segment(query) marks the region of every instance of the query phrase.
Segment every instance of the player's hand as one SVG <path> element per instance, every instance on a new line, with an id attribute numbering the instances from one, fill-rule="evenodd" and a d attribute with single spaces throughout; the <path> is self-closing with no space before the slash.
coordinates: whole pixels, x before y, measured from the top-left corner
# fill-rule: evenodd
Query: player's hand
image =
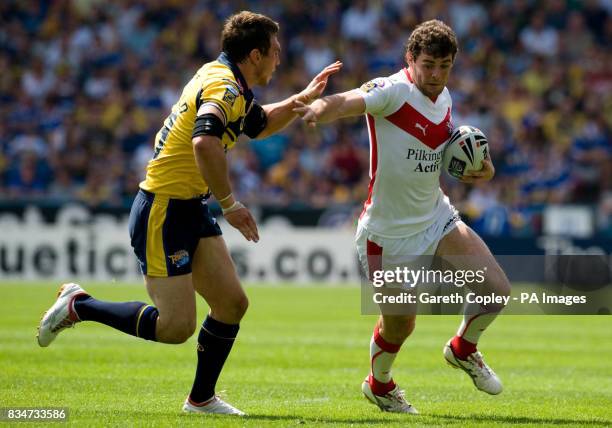
<path id="1" fill-rule="evenodd" d="M 305 104 L 309 104 L 320 96 L 326 88 L 329 76 L 339 71 L 343 65 L 339 60 L 325 67 L 319 74 L 317 74 L 305 89 L 297 95 L 297 101 L 301 102 Z"/>
<path id="2" fill-rule="evenodd" d="M 495 173 L 495 169 L 490 159 L 484 159 L 482 167 L 479 171 L 468 170 L 463 176 L 460 180 L 465 183 L 478 183 L 490 181 L 494 177 Z"/>
<path id="3" fill-rule="evenodd" d="M 248 241 L 258 242 L 259 238 L 256 222 L 247 208 L 241 208 L 223 215 L 227 222 L 235 228 L 239 230 Z"/>
<path id="4" fill-rule="evenodd" d="M 295 101 L 293 111 L 300 116 L 303 121 L 310 127 L 315 127 L 317 123 L 318 119 L 314 109 L 310 106 L 300 101 Z"/>

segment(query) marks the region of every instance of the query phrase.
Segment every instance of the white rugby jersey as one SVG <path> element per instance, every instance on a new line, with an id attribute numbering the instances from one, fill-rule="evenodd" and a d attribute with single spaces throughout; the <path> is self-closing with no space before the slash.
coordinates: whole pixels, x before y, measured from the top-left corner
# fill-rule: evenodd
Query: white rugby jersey
<path id="1" fill-rule="evenodd" d="M 368 196 L 359 221 L 361 227 L 378 236 L 390 238 L 406 237 L 423 231 L 433 223 L 445 197 L 439 186 L 443 150 L 452 130 L 451 117 L 452 100 L 446 87 L 434 102 L 422 93 L 411 80 L 406 68 L 386 78 L 378 78 L 364 84 L 358 90 L 365 100 L 367 121 L 370 143 L 370 180 Z"/>

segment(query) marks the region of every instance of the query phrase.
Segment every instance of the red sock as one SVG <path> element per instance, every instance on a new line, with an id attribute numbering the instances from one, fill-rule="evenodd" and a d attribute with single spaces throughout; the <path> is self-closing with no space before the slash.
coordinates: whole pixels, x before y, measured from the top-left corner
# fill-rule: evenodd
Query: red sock
<path id="1" fill-rule="evenodd" d="M 383 396 L 395 388 L 395 384 L 392 378 L 391 368 L 394 361 L 401 346 L 400 344 L 393 344 L 385 340 L 380 333 L 377 325 L 374 330 L 372 338 L 370 342 L 370 352 L 371 372 L 368 380 L 372 391 L 375 395 Z"/>
<path id="2" fill-rule="evenodd" d="M 455 356 L 462 360 L 466 360 L 469 355 L 477 351 L 476 344 L 470 342 L 466 340 L 459 336 L 455 336 L 451 342 L 451 347 Z"/>
<path id="3" fill-rule="evenodd" d="M 373 393 L 378 396 L 383 396 L 394 389 L 396 385 L 393 380 L 392 380 L 387 383 L 383 383 L 377 380 L 370 374 L 368 380 L 368 382 Z"/>

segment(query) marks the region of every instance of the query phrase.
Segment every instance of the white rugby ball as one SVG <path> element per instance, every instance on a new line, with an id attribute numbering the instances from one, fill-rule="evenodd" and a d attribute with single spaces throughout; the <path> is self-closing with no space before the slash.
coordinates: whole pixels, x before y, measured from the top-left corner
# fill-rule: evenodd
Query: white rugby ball
<path id="1" fill-rule="evenodd" d="M 482 161 L 489 158 L 489 150 L 487 138 L 481 130 L 472 126 L 463 125 L 454 129 L 443 153 L 443 168 L 450 176 L 458 179 L 462 178 L 467 170 L 472 170 L 479 171 L 482 167 Z"/>

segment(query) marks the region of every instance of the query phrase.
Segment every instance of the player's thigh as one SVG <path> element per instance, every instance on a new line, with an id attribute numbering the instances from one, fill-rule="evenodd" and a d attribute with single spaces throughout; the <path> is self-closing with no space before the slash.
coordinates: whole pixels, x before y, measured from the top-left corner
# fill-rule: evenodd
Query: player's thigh
<path id="1" fill-rule="evenodd" d="M 477 292 L 488 293 L 492 292 L 502 295 L 509 295 L 511 287 L 507 277 L 483 240 L 468 226 L 461 221 L 456 224 L 456 227 L 442 238 L 439 243 L 436 250 L 436 256 L 445 263 L 451 264 L 454 269 L 458 270 L 473 271 L 484 270 L 485 281 L 481 284 L 474 282 L 468 286 Z"/>
<path id="2" fill-rule="evenodd" d="M 196 315 L 195 294 L 192 282 L 192 274 L 185 274 L 183 275 L 163 277 L 144 276 L 147 290 L 159 313 L 159 318 L 158 325 L 163 333 L 183 335 L 191 335 L 195 329 L 196 321 Z"/>
<path id="3" fill-rule="evenodd" d="M 205 299 L 211 310 L 211 316 L 219 321 L 229 323 L 237 323 L 242 317 L 248 306 L 248 299 L 242 287 L 228 249 L 222 236 L 214 236 L 200 239 L 195 254 L 192 266 L 193 272 L 193 282 L 195 290 Z"/>
<path id="4" fill-rule="evenodd" d="M 367 287 L 374 286 L 373 291 L 375 293 L 372 297 L 377 304 L 382 316 L 407 317 L 416 315 L 417 307 L 415 289 L 405 282 L 398 282 L 403 278 L 395 278 L 398 280 L 385 281 L 386 271 L 391 273 L 408 269 L 418 270 L 423 258 L 414 256 L 414 248 L 408 244 L 410 240 L 404 239 L 385 239 L 368 233 L 363 229 L 359 229 L 356 236 L 356 247 L 359 260 L 364 274 L 362 286 Z"/>

